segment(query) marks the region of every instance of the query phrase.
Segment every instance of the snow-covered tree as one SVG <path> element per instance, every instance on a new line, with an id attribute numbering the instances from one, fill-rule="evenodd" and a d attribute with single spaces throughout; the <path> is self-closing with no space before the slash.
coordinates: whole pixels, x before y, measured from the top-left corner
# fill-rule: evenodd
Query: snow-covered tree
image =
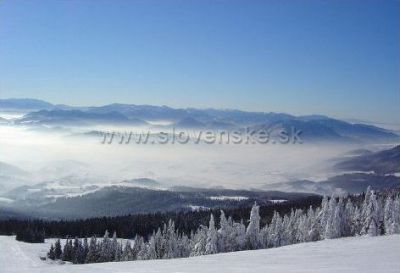
<path id="1" fill-rule="evenodd" d="M 252 208 L 251 210 L 249 224 L 246 231 L 246 243 L 248 248 L 251 249 L 257 249 L 261 247 L 260 232 L 260 223 L 259 206 L 255 203 Z"/>
<path id="2" fill-rule="evenodd" d="M 114 261 L 119 262 L 117 261 L 122 261 L 122 257 L 123 251 L 122 243 L 117 243 L 117 245 L 115 251 L 114 257 Z"/>
<path id="3" fill-rule="evenodd" d="M 67 240 L 64 246 L 61 259 L 64 261 L 72 261 L 73 253 L 73 249 L 72 240 L 68 239 Z"/>
<path id="4" fill-rule="evenodd" d="M 325 237 L 327 223 L 330 216 L 330 207 L 329 200 L 327 196 L 324 196 L 322 200 L 321 207 L 321 209 L 317 217 L 318 219 L 319 224 L 320 222 L 319 229 L 320 239 L 324 239 Z"/>
<path id="5" fill-rule="evenodd" d="M 269 243 L 271 247 L 278 247 L 282 245 L 283 231 L 283 221 L 281 217 L 278 212 L 275 212 L 273 218 L 269 227 Z"/>
<path id="6" fill-rule="evenodd" d="M 386 198 L 384 210 L 384 222 L 385 234 L 394 234 L 394 221 L 395 215 L 393 215 L 394 205 L 394 203 L 391 197 L 387 197 L 389 198 Z"/>
<path id="7" fill-rule="evenodd" d="M 56 239 L 58 240 L 55 242 L 54 248 L 56 249 L 54 249 L 55 259 L 61 259 L 62 253 L 62 248 L 60 239 Z"/>
<path id="8" fill-rule="evenodd" d="M 198 256 L 203 255 L 206 253 L 206 249 L 207 239 L 208 228 L 204 226 L 200 226 L 200 227 L 194 235 L 192 241 L 192 250 L 190 256 Z"/>
<path id="9" fill-rule="evenodd" d="M 179 238 L 178 243 L 178 257 L 189 257 L 191 252 L 191 250 L 190 246 L 191 246 L 190 240 L 187 235 L 183 235 Z"/>
<path id="10" fill-rule="evenodd" d="M 86 256 L 81 240 L 75 237 L 73 245 L 72 262 L 75 264 L 82 264 L 85 262 Z"/>
<path id="11" fill-rule="evenodd" d="M 124 247 L 121 259 L 123 261 L 130 261 L 134 260 L 131 244 L 132 243 L 128 240 L 127 240 Z"/>
<path id="12" fill-rule="evenodd" d="M 86 263 L 94 263 L 98 261 L 99 259 L 99 249 L 97 244 L 97 240 L 95 236 L 92 236 L 90 240 L 88 252 L 86 258 Z"/>
<path id="13" fill-rule="evenodd" d="M 226 218 L 224 211 L 221 210 L 220 221 L 220 228 L 218 231 L 218 252 L 223 252 L 232 251 L 232 248 L 229 241 L 229 236 L 232 231 Z"/>
<path id="14" fill-rule="evenodd" d="M 134 260 L 138 259 L 142 259 L 142 260 L 146 258 L 146 251 L 144 248 L 144 240 L 141 236 L 137 235 L 136 235 L 134 239 L 132 251 L 133 257 Z M 160 257 L 159 257 L 157 258 L 162 258 Z"/>
<path id="15" fill-rule="evenodd" d="M 47 254 L 47 258 L 52 259 L 50 260 L 55 260 L 55 248 L 53 244 L 52 243 L 50 249 Z"/>
<path id="16" fill-rule="evenodd" d="M 148 251 L 147 247 L 144 241 L 143 237 L 139 236 L 136 236 L 134 249 L 138 250 L 137 251 L 137 259 L 140 260 L 144 260 L 148 259 L 148 254 L 147 256 Z"/>
<path id="17" fill-rule="evenodd" d="M 371 236 L 375 236 L 380 235 L 380 227 L 379 216 L 380 214 L 378 202 L 375 195 L 374 191 L 370 190 L 369 191 L 368 195 L 366 195 L 363 207 L 363 223 L 362 234 L 367 234 Z"/>
<path id="18" fill-rule="evenodd" d="M 294 232 L 296 229 L 296 221 L 295 214 L 293 210 L 290 211 L 292 212 L 288 215 L 285 215 L 283 221 L 283 232 L 282 245 L 288 245 L 292 244 L 296 242 L 296 233 Z"/>
<path id="19" fill-rule="evenodd" d="M 400 233 L 400 200 L 399 196 L 398 196 L 393 199 L 393 198 L 389 196 L 389 197 L 386 198 L 384 210 L 384 225 L 385 233 L 387 234 L 391 234 Z"/>
<path id="20" fill-rule="evenodd" d="M 220 229 L 216 228 L 214 216 L 210 215 L 209 226 L 201 226 L 189 236 L 179 233 L 172 220 L 165 224 L 145 240 L 142 236 L 136 235 L 132 245 L 128 239 L 124 246 L 117 239 L 116 232 L 110 240 L 108 230 L 101 241 L 92 236 L 89 244 L 86 238 L 82 240 L 75 237 L 75 240 L 67 239 L 63 249 L 59 239 L 49 248 L 48 259 L 60 259 L 76 263 L 85 263 L 155 259 L 162 259 L 193 256 L 251 249 L 274 247 L 324 239 L 332 239 L 346 236 L 365 235 L 376 236 L 384 233 L 389 234 L 400 233 L 400 195 L 393 195 L 385 197 L 387 193 L 376 193 L 369 187 L 362 202 L 360 196 L 337 198 L 333 196 L 330 198 L 324 197 L 320 206 L 315 208 L 311 207 L 307 210 L 297 209 L 282 215 L 275 211 L 270 223 L 260 230 L 260 221 L 259 208 L 256 204 L 252 207 L 247 229 L 243 221 L 234 222 L 231 217 L 227 218 L 222 210 L 219 223 Z"/>
<path id="21" fill-rule="evenodd" d="M 106 230 L 101 243 L 100 248 L 99 256 L 98 258 L 98 262 L 108 262 L 113 260 L 113 257 L 115 250 L 112 249 L 111 241 L 109 237 L 109 232 Z"/>
<path id="22" fill-rule="evenodd" d="M 205 254 L 214 254 L 218 253 L 218 245 L 217 247 L 218 239 L 218 235 L 217 231 L 215 227 L 214 217 L 212 213 L 211 215 L 209 225 L 207 233 L 206 245 L 205 250 Z"/>
<path id="23" fill-rule="evenodd" d="M 318 207 L 314 213 L 314 211 L 312 207 L 310 207 L 307 214 L 310 222 L 310 228 L 308 232 L 308 240 L 311 241 L 316 241 L 320 239 L 321 237 L 320 230 L 320 223 L 317 221 L 319 220 L 317 216 L 318 216 L 320 212 L 319 208 Z"/>
<path id="24" fill-rule="evenodd" d="M 353 216 L 355 212 L 355 209 L 352 202 L 350 198 L 349 198 L 346 203 L 343 213 L 342 230 L 342 236 L 346 237 L 347 236 L 351 236 L 356 234 L 353 234 L 354 229 Z"/>
<path id="25" fill-rule="evenodd" d="M 115 261 L 115 255 L 117 251 L 118 246 L 117 235 L 115 231 L 114 231 L 113 235 L 110 245 L 109 253 L 110 251 L 110 257 L 111 261 Z"/>
<path id="26" fill-rule="evenodd" d="M 234 232 L 231 235 L 231 240 L 233 243 L 233 238 L 235 238 L 235 242 L 236 242 L 235 246 L 235 250 L 242 250 L 245 248 L 246 240 L 246 228 L 242 220 L 240 223 L 235 223 L 233 224 L 233 228 Z"/>
<path id="27" fill-rule="evenodd" d="M 334 196 L 332 196 L 329 201 L 329 205 L 326 217 L 324 238 L 329 239 L 337 238 L 338 234 L 338 228 L 337 223 L 339 219 L 337 218 L 336 209 L 337 204 Z"/>

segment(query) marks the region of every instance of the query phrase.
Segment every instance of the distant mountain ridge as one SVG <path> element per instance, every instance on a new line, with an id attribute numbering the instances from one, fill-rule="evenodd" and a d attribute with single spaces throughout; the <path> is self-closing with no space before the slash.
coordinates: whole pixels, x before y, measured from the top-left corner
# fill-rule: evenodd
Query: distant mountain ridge
<path id="1" fill-rule="evenodd" d="M 366 154 L 362 154 L 354 158 L 342 161 L 336 164 L 335 167 L 337 170 L 352 171 L 373 172 L 377 174 L 387 175 L 392 174 L 400 173 L 400 145 L 396 146 L 396 147 L 386 150 L 374 153 Z"/>
<path id="2" fill-rule="evenodd" d="M 294 129 L 301 131 L 303 139 L 309 141 L 365 142 L 395 142 L 400 140 L 399 135 L 389 130 L 366 124 L 354 124 L 320 115 L 296 116 L 283 113 L 249 112 L 237 110 L 205 109 L 188 108 L 176 109 L 164 106 L 121 104 L 112 104 L 95 107 L 75 107 L 64 105 L 54 105 L 43 101 L 24 99 L 11 99 L 9 100 L 0 100 L 0 111 L 10 109 L 6 107 L 17 109 L 26 109 L 31 108 L 37 110 L 29 112 L 23 117 L 16 120 L 17 124 L 77 125 L 104 124 L 118 124 L 138 126 L 147 125 L 151 121 L 167 121 L 176 128 L 201 129 L 242 130 L 246 127 L 255 130 L 284 130 L 289 133 Z"/>
<path id="3" fill-rule="evenodd" d="M 113 216 L 144 213 L 197 210 L 200 209 L 209 209 L 233 207 L 248 207 L 256 202 L 263 205 L 273 204 L 275 200 L 293 201 L 316 195 L 308 193 L 289 193 L 274 191 L 258 191 L 219 189 L 200 189 L 196 188 L 181 190 L 176 189 L 166 190 L 151 189 L 146 187 L 132 187 L 112 185 L 114 186 L 103 187 L 81 195 L 71 196 L 61 196 L 57 198 L 45 198 L 38 196 L 29 196 L 30 200 L 23 199 L 19 199 L 4 208 L 7 213 L 17 213 L 21 212 L 28 213 L 32 216 L 51 218 L 82 218 L 106 216 Z M 29 187 L 20 187 L 19 191 L 29 191 Z M 0 209 L 0 219 L 3 213 Z M 142 178 L 141 181 L 146 183 L 150 181 L 144 181 Z"/>
<path id="4" fill-rule="evenodd" d="M 31 112 L 27 114 L 21 118 L 17 120 L 17 123 L 53 124 L 60 125 L 64 124 L 77 125 L 87 125 L 88 123 L 119 124 L 139 125 L 143 125 L 147 124 L 146 122 L 138 119 L 128 118 L 122 114 L 116 111 L 104 113 L 97 113 L 87 112 L 79 110 L 57 110 L 42 110 L 35 112 Z"/>
<path id="5" fill-rule="evenodd" d="M 42 100 L 26 98 L 27 99 L 0 99 L 0 109 L 9 110 L 35 110 L 50 109 L 54 107 L 54 105 L 48 102 Z"/>
<path id="6" fill-rule="evenodd" d="M 285 191 L 304 192 L 312 192 L 322 194 L 330 194 L 335 192 L 361 193 L 366 187 L 371 186 L 376 189 L 400 187 L 400 144 L 390 149 L 383 150 L 374 153 L 361 149 L 353 151 L 356 155 L 341 160 L 332 167 L 339 174 L 320 182 L 316 182 L 308 180 L 302 180 L 265 185 L 264 190 L 270 190 L 272 189 Z"/>

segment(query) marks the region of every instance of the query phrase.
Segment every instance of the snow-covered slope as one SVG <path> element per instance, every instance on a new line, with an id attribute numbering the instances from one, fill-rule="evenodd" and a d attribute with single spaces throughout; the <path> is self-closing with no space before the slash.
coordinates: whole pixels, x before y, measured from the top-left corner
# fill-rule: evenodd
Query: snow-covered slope
<path id="1" fill-rule="evenodd" d="M 310 273 L 315 272 L 368 273 L 383 272 L 387 273 L 394 272 L 398 273 L 400 266 L 400 235 L 393 235 L 389 236 L 348 238 L 293 245 L 272 249 L 249 251 L 212 255 L 182 259 L 142 261 L 82 265 L 66 265 L 50 264 L 40 260 L 38 255 L 44 255 L 49 245 L 49 240 L 44 244 L 28 244 L 15 241 L 14 237 L 0 236 L 0 273 L 26 273 L 41 273 L 54 272 L 65 273 L 69 272 L 82 273 L 129 273 L 141 273 L 196 272 L 201 273 L 206 272 L 233 273 L 272 272 L 276 273 L 299 272 Z"/>

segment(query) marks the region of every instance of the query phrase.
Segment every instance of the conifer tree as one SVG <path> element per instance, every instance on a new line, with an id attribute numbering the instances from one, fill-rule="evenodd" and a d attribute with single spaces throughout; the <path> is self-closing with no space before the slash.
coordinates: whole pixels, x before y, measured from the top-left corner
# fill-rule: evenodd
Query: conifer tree
<path id="1" fill-rule="evenodd" d="M 217 233 L 215 226 L 214 217 L 212 213 L 211 215 L 209 225 L 207 233 L 206 245 L 205 250 L 205 254 L 213 254 L 218 253 L 218 249 L 217 244 L 218 240 Z"/>
<path id="2" fill-rule="evenodd" d="M 260 223 L 259 206 L 255 203 L 252 208 L 251 211 L 250 215 L 249 224 L 246 231 L 246 243 L 249 249 L 257 249 L 261 246 L 260 233 Z"/>
<path id="3" fill-rule="evenodd" d="M 55 250 L 54 248 L 55 259 L 61 259 L 62 253 L 62 248 L 60 239 L 56 239 L 58 240 L 55 243 Z"/>
<path id="4" fill-rule="evenodd" d="M 231 231 L 227 220 L 225 215 L 224 211 L 221 210 L 220 219 L 220 228 L 218 231 L 218 252 L 222 252 L 231 251 L 231 247 L 229 244 L 228 238 Z"/>
<path id="5" fill-rule="evenodd" d="M 124 261 L 130 261 L 134 260 L 131 244 L 131 243 L 128 239 L 125 244 L 125 245 L 122 255 L 121 260 Z"/>
<path id="6" fill-rule="evenodd" d="M 48 250 L 47 256 L 49 259 L 54 260 L 55 260 L 55 248 L 53 244 L 52 243 L 49 252 Z"/>
<path id="7" fill-rule="evenodd" d="M 99 261 L 99 256 L 100 256 L 98 244 L 97 246 L 97 240 L 95 236 L 92 236 L 90 240 L 89 247 L 85 262 L 88 263 L 94 263 Z"/>

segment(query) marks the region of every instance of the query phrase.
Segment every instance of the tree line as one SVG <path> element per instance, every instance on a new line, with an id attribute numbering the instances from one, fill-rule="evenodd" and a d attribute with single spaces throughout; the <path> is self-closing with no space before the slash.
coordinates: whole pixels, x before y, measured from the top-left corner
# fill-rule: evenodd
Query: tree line
<path id="1" fill-rule="evenodd" d="M 247 221 L 235 221 L 231 216 L 227 217 L 224 211 L 220 211 L 218 224 L 213 213 L 209 214 L 208 226 L 200 224 L 196 230 L 186 234 L 178 229 L 172 219 L 154 231 L 147 239 L 139 234 L 132 241 L 119 239 L 114 231 L 112 238 L 107 230 L 102 238 L 83 238 L 67 239 L 62 247 L 60 238 L 48 251 L 48 258 L 55 260 L 59 259 L 74 263 L 92 263 L 116 261 L 124 261 L 177 258 L 246 250 L 269 248 L 319 240 L 362 235 L 377 236 L 387 234 L 400 233 L 400 197 L 398 191 L 382 194 L 368 188 L 365 194 L 361 196 L 335 197 L 324 197 L 318 207 L 311 206 L 307 209 L 293 209 L 289 212 L 284 214 L 275 211 L 270 221 L 263 226 L 260 214 L 260 208 L 256 203 L 252 207 Z"/>
<path id="2" fill-rule="evenodd" d="M 181 232 L 189 235 L 191 231 L 195 231 L 200 225 L 207 225 L 210 218 L 210 213 L 217 217 L 221 214 L 219 209 L 211 210 L 184 211 L 176 212 L 162 212 L 131 215 L 110 217 L 102 217 L 83 219 L 52 220 L 36 219 L 19 219 L 13 218 L 0 220 L 0 235 L 16 235 L 23 240 L 31 243 L 31 239 L 24 236 L 18 236 L 24 234 L 40 233 L 41 236 L 47 238 L 81 238 L 95 236 L 99 237 L 103 235 L 105 230 L 116 231 L 119 238 L 134 238 L 137 234 L 146 238 L 151 234 L 153 230 L 156 230 L 171 219 L 175 224 L 176 228 Z M 283 214 L 290 212 L 291 208 L 305 209 L 311 206 L 315 207 L 320 205 L 322 197 L 318 196 L 309 196 L 301 199 L 275 204 L 271 204 L 260 206 L 260 214 L 262 218 L 262 224 L 265 224 L 271 220 L 273 216 L 273 211 L 277 211 Z M 248 218 L 251 205 L 243 207 L 224 208 L 226 213 L 232 217 L 236 222 Z"/>

